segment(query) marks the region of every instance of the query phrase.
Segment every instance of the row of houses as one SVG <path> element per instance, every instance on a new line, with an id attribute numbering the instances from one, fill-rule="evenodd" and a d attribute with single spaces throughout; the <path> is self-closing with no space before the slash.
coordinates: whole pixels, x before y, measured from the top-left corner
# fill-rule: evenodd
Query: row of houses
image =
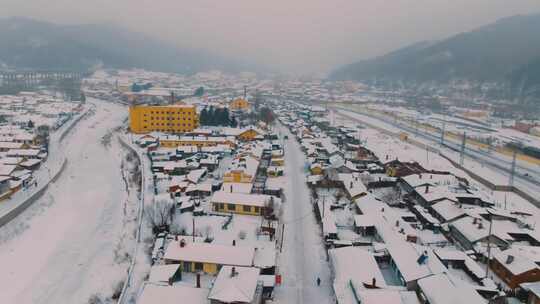
<path id="1" fill-rule="evenodd" d="M 33 179 L 33 174 L 48 157 L 48 135 L 63 125 L 76 113 L 82 109 L 79 103 L 66 102 L 49 95 L 36 92 L 22 92 L 17 95 L 0 95 L 0 205 L 2 200 L 9 199 L 14 193 L 35 183 Z"/>
<path id="2" fill-rule="evenodd" d="M 307 166 L 306 182 L 312 187 L 314 194 L 314 209 L 320 221 L 321 230 L 326 242 L 333 280 L 336 303 L 483 303 L 503 301 L 526 289 L 533 302 L 537 294 L 535 283 L 539 281 L 538 236 L 532 224 L 532 215 L 520 210 L 505 210 L 496 206 L 489 195 L 479 190 L 466 179 L 447 172 L 426 169 L 416 163 L 403 163 L 398 160 L 382 162 L 363 146 L 360 134 L 361 126 L 336 126 L 324 115 L 309 114 L 307 107 L 296 103 L 288 103 L 278 108 L 279 118 L 296 136 L 306 154 Z"/>
<path id="3" fill-rule="evenodd" d="M 281 203 L 282 181 L 279 175 L 270 170 L 272 163 L 282 174 L 284 164 L 282 147 L 277 143 L 275 134 L 253 127 L 244 129 L 200 130 L 178 136 L 154 133 L 139 136 L 136 141 L 149 157 L 154 181 L 154 201 L 173 201 L 176 208 L 173 223 L 188 227 L 180 231 L 164 230 L 159 232 L 153 251 L 153 263 L 148 280 L 142 288 L 136 303 L 177 303 L 182 300 L 188 303 L 262 303 L 266 299 L 271 298 L 278 275 L 276 271 L 276 254 L 277 216 Z M 206 225 L 203 233 L 196 227 Z M 206 233 L 212 230 L 212 236 Z"/>

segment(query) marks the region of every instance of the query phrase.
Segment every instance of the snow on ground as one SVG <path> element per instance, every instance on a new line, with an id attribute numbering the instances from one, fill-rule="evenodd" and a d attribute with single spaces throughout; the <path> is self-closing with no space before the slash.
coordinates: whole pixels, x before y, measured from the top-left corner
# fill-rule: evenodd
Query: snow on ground
<path id="1" fill-rule="evenodd" d="M 286 201 L 283 205 L 284 210 L 282 218 L 285 226 L 283 251 L 278 258 L 279 271 L 282 275 L 283 281 L 282 285 L 277 287 L 275 291 L 275 298 L 277 303 L 334 303 L 331 278 L 331 273 L 323 245 L 320 229 L 316 222 L 310 200 L 311 194 L 305 182 L 305 161 L 299 145 L 294 139 L 293 135 L 282 127 L 282 134 L 288 134 L 289 139 L 285 145 L 285 160 L 286 164 L 285 175 L 288 181 L 284 192 Z M 316 281 L 317 277 L 321 277 L 321 286 L 317 288 Z"/>
<path id="2" fill-rule="evenodd" d="M 421 127 L 418 133 L 424 136 L 415 136 L 414 127 L 409 125 L 407 126 L 400 125 L 400 127 L 396 126 L 396 123 L 384 118 L 378 118 L 359 113 L 341 110 L 337 110 L 339 114 L 348 116 L 365 122 L 369 124 L 378 126 L 386 130 L 396 134 L 408 129 L 410 131 L 405 131 L 410 137 L 422 142 L 426 142 L 429 144 L 433 144 L 432 138 L 440 138 L 440 133 L 437 132 L 433 133 L 422 128 Z M 480 155 L 480 158 L 486 158 L 499 160 L 509 167 L 512 161 L 512 156 L 491 151 L 477 147 L 476 147 L 467 144 L 468 152 L 472 152 L 474 149 L 474 155 Z M 516 160 L 518 170 L 521 168 L 536 169 L 532 163 L 519 159 Z M 448 144 L 452 143 L 452 146 L 459 148 L 461 144 L 461 139 L 453 137 L 446 136 L 444 141 Z M 500 139 L 502 136 L 499 131 L 498 135 L 494 135 L 496 139 Z M 426 141 L 426 135 L 429 134 L 430 140 Z M 512 130 L 507 132 L 520 132 L 509 129 L 502 129 L 505 130 Z M 535 173 L 533 170 L 533 172 L 529 171 L 529 173 Z"/>
<path id="3" fill-rule="evenodd" d="M 86 303 L 91 295 L 98 292 L 111 294 L 114 286 L 125 277 L 127 264 L 117 264 L 114 253 L 122 233 L 123 202 L 125 195 L 120 167 L 121 149 L 116 141 L 112 141 L 108 147 L 102 144 L 102 137 L 115 127 L 121 124 L 126 115 L 126 110 L 119 105 L 97 102 L 96 114 L 81 122 L 64 144 L 69 164 L 61 176 L 36 203 L 37 208 L 47 208 L 29 218 L 17 237 L 6 241 L 0 248 L 0 267 L 2 271 L 0 278 L 0 303 Z"/>
<path id="4" fill-rule="evenodd" d="M 150 273 L 151 261 L 151 254 L 150 250 L 154 240 L 154 236 L 151 227 L 145 218 L 143 213 L 143 218 L 141 223 L 140 238 L 142 242 L 137 244 L 138 248 L 136 254 L 130 283 L 125 291 L 124 303 L 134 303 L 140 289 L 144 281 Z M 140 178 L 144 178 L 144 184 L 145 188 L 140 191 L 144 191 L 144 206 L 148 206 L 154 202 L 154 194 L 150 163 L 143 150 L 132 146 L 138 151 L 141 162 L 140 169 L 145 171 Z M 137 193 L 137 199 L 133 198 L 132 203 L 138 205 L 140 201 L 140 197 L 141 193 Z M 126 140 L 126 142 L 131 142 L 131 140 Z M 130 191 L 133 195 L 133 190 Z"/>

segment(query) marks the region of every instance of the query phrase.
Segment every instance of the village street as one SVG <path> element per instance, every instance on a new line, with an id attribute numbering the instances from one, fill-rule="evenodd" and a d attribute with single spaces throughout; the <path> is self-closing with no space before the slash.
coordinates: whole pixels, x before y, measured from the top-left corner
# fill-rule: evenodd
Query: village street
<path id="1" fill-rule="evenodd" d="M 2 272 L 0 279 L 0 303 L 87 303 L 89 296 L 97 291 L 104 293 L 112 292 L 113 285 L 125 278 L 127 263 L 118 264 L 115 260 L 115 252 L 122 251 L 118 246 L 122 229 L 123 205 L 126 196 L 121 175 L 120 165 L 122 151 L 114 136 L 109 144 L 104 144 L 103 137 L 112 129 L 121 124 L 126 115 L 125 109 L 118 105 L 96 101 L 96 113 L 81 121 L 69 136 L 63 143 L 68 160 L 67 167 L 58 180 L 52 184 L 44 195 L 14 221 L 2 228 L 9 229 L 8 225 L 24 225 L 15 238 L 9 239 L 0 245 L 0 268 Z"/>
<path id="2" fill-rule="evenodd" d="M 294 137 L 286 128 L 281 127 L 280 132 L 290 138 L 285 142 L 285 161 L 286 165 L 285 174 L 286 179 L 285 192 L 286 201 L 283 206 L 284 210 L 282 218 L 285 226 L 283 250 L 278 259 L 279 271 L 283 278 L 283 284 L 276 289 L 275 296 L 279 303 L 334 303 L 329 266 L 323 245 L 319 226 L 316 222 L 310 198 L 310 192 L 305 182 L 304 157 Z M 321 287 L 316 284 L 317 276 L 321 279 Z"/>

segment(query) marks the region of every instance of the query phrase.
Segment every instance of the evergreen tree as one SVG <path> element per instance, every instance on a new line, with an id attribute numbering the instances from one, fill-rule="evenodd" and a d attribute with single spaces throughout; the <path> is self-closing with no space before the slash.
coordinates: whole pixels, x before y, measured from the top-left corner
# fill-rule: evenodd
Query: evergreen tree
<path id="1" fill-rule="evenodd" d="M 207 125 L 211 126 L 215 126 L 216 125 L 215 116 L 215 110 L 213 106 L 210 106 L 210 108 L 208 112 L 208 116 Z"/>
<path id="2" fill-rule="evenodd" d="M 202 87 L 197 88 L 194 93 L 194 96 L 199 97 L 203 96 L 204 94 L 204 87 L 200 86 Z"/>
<path id="3" fill-rule="evenodd" d="M 208 114 L 209 114 L 207 109 L 206 107 L 201 111 L 200 116 L 200 121 L 201 125 L 207 125 L 208 123 Z"/>
<path id="4" fill-rule="evenodd" d="M 215 124 L 219 126 L 222 126 L 224 123 L 224 113 L 223 108 L 217 108 L 215 111 Z"/>
<path id="5" fill-rule="evenodd" d="M 228 108 L 224 108 L 223 113 L 223 126 L 227 126 L 231 124 L 231 120 L 229 110 Z"/>

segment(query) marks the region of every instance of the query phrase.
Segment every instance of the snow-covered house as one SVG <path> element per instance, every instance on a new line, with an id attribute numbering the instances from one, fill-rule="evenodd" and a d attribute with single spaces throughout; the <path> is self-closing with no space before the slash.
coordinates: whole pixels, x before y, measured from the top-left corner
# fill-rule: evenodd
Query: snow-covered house
<path id="1" fill-rule="evenodd" d="M 460 246 L 466 250 L 471 250 L 479 243 L 488 243 L 488 238 L 492 245 L 496 245 L 502 248 L 507 248 L 508 244 L 501 236 L 495 233 L 489 234 L 489 222 L 477 217 L 473 217 L 467 216 L 454 221 L 449 226 L 450 234 L 460 245 Z"/>
<path id="2" fill-rule="evenodd" d="M 424 299 L 431 304 L 458 304 L 481 303 L 486 303 L 485 299 L 469 284 L 466 283 L 445 273 L 439 273 L 422 278 L 418 280 L 418 286 L 420 297 Z"/>
<path id="3" fill-rule="evenodd" d="M 494 254 L 489 266 L 493 271 L 509 288 L 514 289 L 518 287 L 521 283 L 530 282 L 536 282 L 540 281 L 540 266 L 527 257 L 523 256 L 516 250 L 510 248 L 510 249 Z"/>
<path id="4" fill-rule="evenodd" d="M 137 301 L 138 304 L 154 304 L 158 302 L 161 304 L 176 304 L 180 301 L 191 304 L 207 304 L 208 302 L 207 295 L 208 297 L 209 290 L 205 288 L 199 288 L 184 286 L 183 285 L 167 286 L 151 284 L 145 284 L 143 289 Z"/>
<path id="5" fill-rule="evenodd" d="M 382 273 L 373 255 L 366 250 L 356 247 L 344 247 L 329 250 L 329 256 L 332 267 L 333 288 L 336 296 L 337 302 L 341 304 L 355 303 L 355 294 L 358 290 L 362 290 L 368 287 L 386 288 L 386 284 Z"/>
<path id="6" fill-rule="evenodd" d="M 211 304 L 227 304 L 231 303 L 240 304 L 256 304 L 261 303 L 262 295 L 262 282 L 259 281 L 260 269 L 253 267 L 224 266 L 221 269 L 209 293 L 208 298 Z"/>
<path id="7" fill-rule="evenodd" d="M 240 183 L 226 182 L 222 184 L 221 190 L 226 192 L 239 193 L 243 193 L 247 194 L 251 193 L 253 188 L 253 184 L 251 183 Z"/>
<path id="8" fill-rule="evenodd" d="M 223 212 L 253 215 L 260 215 L 264 214 L 265 210 L 273 200 L 278 199 L 268 195 L 254 194 L 240 193 L 221 191 L 216 191 L 213 195 L 210 201 L 212 205 L 212 209 L 217 212 Z"/>
<path id="9" fill-rule="evenodd" d="M 231 246 L 207 243 L 188 242 L 184 240 L 171 242 L 167 248 L 164 255 L 164 261 L 168 264 L 180 264 L 182 271 L 189 272 L 197 272 L 201 271 L 210 274 L 216 274 L 223 265 L 252 267 L 254 261 L 255 251 L 254 247 L 241 246 Z"/>
<path id="10" fill-rule="evenodd" d="M 403 285 L 409 290 L 415 290 L 418 280 L 431 275 L 443 273 L 447 271 L 446 267 L 442 263 L 435 255 L 432 250 L 427 248 L 403 241 L 396 241 L 385 244 L 390 258 L 390 264 L 396 272 L 399 279 Z"/>

